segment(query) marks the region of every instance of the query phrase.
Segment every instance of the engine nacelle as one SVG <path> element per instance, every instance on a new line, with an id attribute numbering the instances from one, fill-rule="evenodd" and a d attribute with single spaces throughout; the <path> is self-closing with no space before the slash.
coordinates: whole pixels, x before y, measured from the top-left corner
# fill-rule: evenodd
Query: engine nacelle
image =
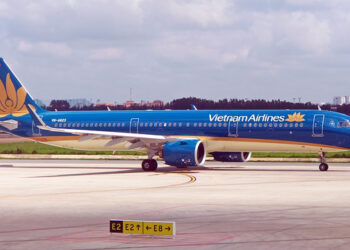
<path id="1" fill-rule="evenodd" d="M 163 150 L 163 157 L 166 164 L 174 166 L 184 166 L 182 167 L 191 166 L 196 166 L 204 164 L 206 157 L 206 150 L 203 142 L 194 139 L 192 140 L 183 140 L 165 143 Z"/>
<path id="2" fill-rule="evenodd" d="M 251 152 L 213 152 L 211 153 L 216 161 L 227 162 L 245 162 L 250 160 L 251 156 Z"/>

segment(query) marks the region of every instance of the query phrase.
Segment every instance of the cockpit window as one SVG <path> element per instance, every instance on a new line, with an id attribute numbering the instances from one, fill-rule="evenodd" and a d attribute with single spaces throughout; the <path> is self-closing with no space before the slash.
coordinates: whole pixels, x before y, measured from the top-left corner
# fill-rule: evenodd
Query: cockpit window
<path id="1" fill-rule="evenodd" d="M 350 127 L 350 121 L 348 120 L 344 120 L 346 121 L 339 121 L 338 123 L 338 127 Z"/>

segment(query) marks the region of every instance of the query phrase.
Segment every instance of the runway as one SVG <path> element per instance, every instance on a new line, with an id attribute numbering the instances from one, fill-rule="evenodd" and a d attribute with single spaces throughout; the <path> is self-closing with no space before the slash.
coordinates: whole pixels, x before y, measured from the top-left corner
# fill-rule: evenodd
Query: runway
<path id="1" fill-rule="evenodd" d="M 176 249 L 180 248 L 193 249 L 289 249 L 349 249 L 350 239 L 350 164 L 331 164 L 328 172 L 318 172 L 318 164 L 312 163 L 229 163 L 207 162 L 204 167 L 181 169 L 166 166 L 160 161 L 158 172 L 143 172 L 138 161 L 45 160 L 0 160 L 0 249 Z M 175 238 L 132 236 L 109 233 L 109 219 L 120 219 L 162 221 L 176 221 L 177 234 Z"/>

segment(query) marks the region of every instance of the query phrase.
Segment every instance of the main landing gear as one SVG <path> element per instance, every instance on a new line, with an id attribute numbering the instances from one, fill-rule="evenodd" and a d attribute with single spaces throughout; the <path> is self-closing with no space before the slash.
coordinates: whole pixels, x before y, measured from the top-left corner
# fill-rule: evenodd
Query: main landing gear
<path id="1" fill-rule="evenodd" d="M 319 166 L 319 170 L 322 171 L 327 171 L 328 169 L 328 164 L 326 162 L 326 157 L 325 159 L 326 154 L 325 152 L 321 152 L 320 154 L 319 152 L 319 156 L 321 163 Z"/>
<path id="2" fill-rule="evenodd" d="M 157 165 L 158 165 L 156 160 L 152 159 L 147 159 L 142 161 L 142 169 L 145 171 L 155 171 L 157 169 Z"/>

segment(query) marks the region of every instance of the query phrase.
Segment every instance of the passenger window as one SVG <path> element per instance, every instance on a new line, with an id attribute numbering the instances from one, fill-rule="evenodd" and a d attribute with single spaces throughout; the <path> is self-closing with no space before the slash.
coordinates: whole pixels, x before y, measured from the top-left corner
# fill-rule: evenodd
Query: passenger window
<path id="1" fill-rule="evenodd" d="M 80 123 L 77 123 L 77 127 L 80 127 Z"/>
<path id="2" fill-rule="evenodd" d="M 170 121 L 168 124 L 168 125 L 170 128 L 172 124 L 171 123 Z"/>
<path id="3" fill-rule="evenodd" d="M 214 123 L 213 126 L 216 127 L 217 127 L 217 123 Z"/>
<path id="4" fill-rule="evenodd" d="M 264 123 L 264 124 L 265 129 L 268 125 L 267 123 Z"/>
<path id="5" fill-rule="evenodd" d="M 207 123 L 205 122 L 203 125 L 203 127 L 207 127 Z"/>
<path id="6" fill-rule="evenodd" d="M 295 123 L 295 127 L 298 127 L 300 125 L 297 123 Z"/>
<path id="7" fill-rule="evenodd" d="M 269 127 L 272 128 L 273 126 L 273 124 L 271 123 L 269 123 Z"/>
<path id="8" fill-rule="evenodd" d="M 104 123 L 103 126 L 106 127 L 107 125 L 107 123 Z"/>
<path id="9" fill-rule="evenodd" d="M 71 123 L 70 124 L 69 122 L 68 127 L 71 127 Z"/>
<path id="10" fill-rule="evenodd" d="M 259 127 L 262 128 L 263 124 L 261 123 L 259 123 Z"/>
<path id="11" fill-rule="evenodd" d="M 282 122 L 281 124 L 280 122 L 279 127 L 282 128 L 283 126 Z"/>
<path id="12" fill-rule="evenodd" d="M 148 122 L 146 122 L 145 125 L 145 127 L 148 127 Z"/>
<path id="13" fill-rule="evenodd" d="M 103 124 L 101 123 L 99 123 L 99 127 L 102 127 Z"/>
<path id="14" fill-rule="evenodd" d="M 288 126 L 287 122 L 286 124 L 285 122 L 284 127 L 287 128 Z"/>
<path id="15" fill-rule="evenodd" d="M 173 125 L 173 127 L 176 127 L 176 122 L 174 122 Z"/>
<path id="16" fill-rule="evenodd" d="M 64 122 L 63 127 L 66 127 L 67 124 L 65 123 Z"/>
<path id="17" fill-rule="evenodd" d="M 289 127 L 293 127 L 293 123 L 291 123 L 290 122 Z"/>
<path id="18" fill-rule="evenodd" d="M 212 127 L 212 123 L 209 123 L 208 126 L 211 127 Z"/>
<path id="19" fill-rule="evenodd" d="M 252 123 L 249 123 L 248 126 L 251 127 L 252 127 Z"/>
<path id="20" fill-rule="evenodd" d="M 222 127 L 222 123 L 218 123 L 218 126 L 221 127 Z"/>
<path id="21" fill-rule="evenodd" d="M 55 122 L 54 127 L 57 127 L 59 125 L 56 123 Z"/>
<path id="22" fill-rule="evenodd" d="M 111 123 L 108 123 L 108 127 L 111 127 Z"/>
<path id="23" fill-rule="evenodd" d="M 89 128 L 89 123 L 88 122 L 85 124 L 87 128 L 88 126 Z"/>
<path id="24" fill-rule="evenodd" d="M 182 127 L 182 122 L 179 122 L 179 127 Z"/>
<path id="25" fill-rule="evenodd" d="M 142 121 L 140 124 L 140 127 L 144 127 L 142 126 L 144 125 Z"/>
<path id="26" fill-rule="evenodd" d="M 125 122 L 123 122 L 122 125 L 122 127 L 125 127 Z"/>
<path id="27" fill-rule="evenodd" d="M 119 126 L 121 125 L 119 121 L 117 124 L 117 127 L 121 127 Z"/>
<path id="28" fill-rule="evenodd" d="M 150 127 L 153 127 L 153 123 L 151 121 L 149 124 Z"/>
<path id="29" fill-rule="evenodd" d="M 257 123 L 254 123 L 254 127 L 256 128 L 257 127 Z"/>
<path id="30" fill-rule="evenodd" d="M 114 128 L 116 125 L 116 123 L 114 121 L 112 125 Z"/>
<path id="31" fill-rule="evenodd" d="M 158 123 L 156 121 L 154 124 L 154 127 L 157 127 L 158 125 Z"/>
<path id="32" fill-rule="evenodd" d="M 84 127 L 85 124 L 83 123 L 81 123 L 81 127 Z"/>
<path id="33" fill-rule="evenodd" d="M 226 127 L 227 127 L 227 123 L 224 123 L 223 126 Z"/>
<path id="34" fill-rule="evenodd" d="M 303 127 L 305 125 L 302 123 L 301 122 L 300 127 Z"/>
<path id="35" fill-rule="evenodd" d="M 90 127 L 93 127 L 93 123 L 90 123 Z"/>
<path id="36" fill-rule="evenodd" d="M 77 125 L 74 123 L 73 122 L 72 127 L 75 127 Z"/>
<path id="37" fill-rule="evenodd" d="M 186 126 L 189 127 L 190 125 L 189 121 L 188 123 L 187 121 Z"/>
<path id="38" fill-rule="evenodd" d="M 244 122 L 243 127 L 247 127 L 247 123 L 245 123 Z"/>

